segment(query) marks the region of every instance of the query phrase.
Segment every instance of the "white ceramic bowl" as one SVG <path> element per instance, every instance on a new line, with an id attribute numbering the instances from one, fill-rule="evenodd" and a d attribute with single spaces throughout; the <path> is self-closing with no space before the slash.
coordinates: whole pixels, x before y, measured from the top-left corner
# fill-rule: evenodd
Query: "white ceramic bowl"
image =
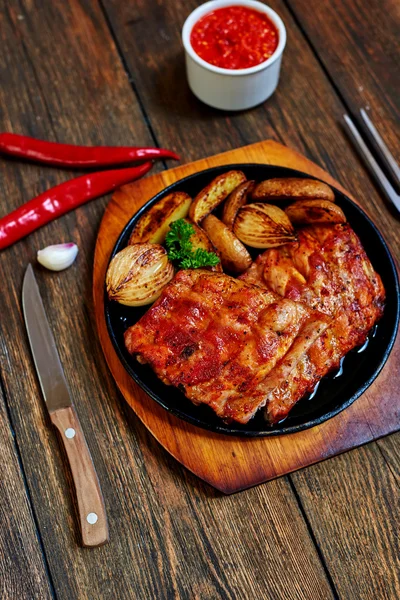
<path id="1" fill-rule="evenodd" d="M 286 42 L 286 30 L 282 20 L 276 12 L 261 2 L 254 0 L 213 0 L 201 5 L 191 13 L 184 23 L 182 34 L 182 39 L 185 51 L 187 76 L 190 89 L 203 102 L 213 107 L 224 110 L 244 110 L 255 106 L 263 102 L 272 95 L 278 84 L 282 55 Z M 254 9 L 267 15 L 277 28 L 279 37 L 277 48 L 271 57 L 262 63 L 250 68 L 233 70 L 217 67 L 208 63 L 198 56 L 190 42 L 191 31 L 196 22 L 203 16 L 216 9 L 235 5 L 239 5 Z"/>

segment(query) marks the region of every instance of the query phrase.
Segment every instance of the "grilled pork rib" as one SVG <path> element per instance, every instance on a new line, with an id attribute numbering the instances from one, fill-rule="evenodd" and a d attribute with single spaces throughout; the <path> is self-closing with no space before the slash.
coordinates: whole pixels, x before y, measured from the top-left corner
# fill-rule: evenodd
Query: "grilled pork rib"
<path id="1" fill-rule="evenodd" d="M 291 408 L 306 393 L 312 391 L 318 381 L 331 370 L 339 366 L 341 358 L 350 350 L 364 342 L 370 329 L 383 313 L 385 293 L 380 277 L 374 270 L 358 238 L 348 224 L 306 227 L 299 232 L 297 243 L 265 251 L 240 279 L 274 291 L 284 297 L 299 301 L 332 317 L 332 323 L 314 343 L 298 362 L 295 369 L 268 395 L 266 411 L 269 420 L 274 423 L 286 417 Z"/>
<path id="2" fill-rule="evenodd" d="M 239 279 L 204 270 L 181 270 L 167 286 L 158 300 L 136 324 L 128 329 L 125 335 L 126 348 L 141 362 L 148 363 L 163 382 L 177 387 L 195 404 L 207 404 L 220 417 L 227 421 L 248 422 L 259 408 L 265 406 L 267 417 L 272 424 L 285 418 L 295 403 L 325 375 L 339 364 L 341 358 L 352 348 L 364 342 L 368 332 L 382 314 L 385 294 L 381 280 L 372 267 L 358 238 L 349 225 L 309 226 L 298 232 L 298 242 L 264 252 Z"/>
<path id="3" fill-rule="evenodd" d="M 266 401 L 267 390 L 273 391 L 279 381 L 278 373 L 289 373 L 311 342 L 327 328 L 330 318 L 307 307 L 301 303 L 279 297 L 274 293 L 243 282 L 226 275 L 202 270 L 185 270 L 179 272 L 163 292 L 160 298 L 136 324 L 128 329 L 125 335 L 125 344 L 130 353 L 135 354 L 141 362 L 147 362 L 164 382 L 176 386 L 195 404 L 207 404 L 223 419 L 246 423 Z"/>

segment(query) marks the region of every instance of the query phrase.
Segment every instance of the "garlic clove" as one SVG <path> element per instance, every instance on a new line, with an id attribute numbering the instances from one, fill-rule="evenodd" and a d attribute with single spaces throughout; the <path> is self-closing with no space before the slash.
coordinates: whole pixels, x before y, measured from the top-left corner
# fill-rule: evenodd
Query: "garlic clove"
<path id="1" fill-rule="evenodd" d="M 37 259 L 40 264 L 46 268 L 53 271 L 60 271 L 70 267 L 75 260 L 78 253 L 78 246 L 74 243 L 69 243 L 51 245 L 37 252 Z"/>

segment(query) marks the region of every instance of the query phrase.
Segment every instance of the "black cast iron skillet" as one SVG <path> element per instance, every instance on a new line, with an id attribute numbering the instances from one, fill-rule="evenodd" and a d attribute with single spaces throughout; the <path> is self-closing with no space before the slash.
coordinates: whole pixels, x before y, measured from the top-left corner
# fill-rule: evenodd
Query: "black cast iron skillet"
<path id="1" fill-rule="evenodd" d="M 335 189 L 336 203 L 343 209 L 350 224 L 359 237 L 374 267 L 381 277 L 387 294 L 387 301 L 383 317 L 371 332 L 367 344 L 350 352 L 344 359 L 341 368 L 322 379 L 316 391 L 300 400 L 285 420 L 272 426 L 265 421 L 261 409 L 247 425 L 241 425 L 236 423 L 226 424 L 207 406 L 196 407 L 177 389 L 163 384 L 156 376 L 149 366 L 139 364 L 124 348 L 123 332 L 138 320 L 149 307 L 130 308 L 108 300 L 105 293 L 105 314 L 109 333 L 115 348 L 125 368 L 137 384 L 141 386 L 151 398 L 174 415 L 199 427 L 223 434 L 252 437 L 288 434 L 310 428 L 331 418 L 353 403 L 374 381 L 383 367 L 393 346 L 398 326 L 400 309 L 399 282 L 394 262 L 386 244 L 380 233 L 365 213 L 358 206 L 342 193 Z M 248 178 L 257 181 L 278 177 L 311 177 L 301 172 L 282 167 L 260 164 L 235 164 L 208 169 L 189 176 L 171 185 L 148 201 L 132 218 L 122 232 L 113 250 L 112 257 L 126 246 L 135 223 L 150 206 L 172 191 L 184 191 L 193 197 L 215 177 L 232 169 L 242 170 Z"/>

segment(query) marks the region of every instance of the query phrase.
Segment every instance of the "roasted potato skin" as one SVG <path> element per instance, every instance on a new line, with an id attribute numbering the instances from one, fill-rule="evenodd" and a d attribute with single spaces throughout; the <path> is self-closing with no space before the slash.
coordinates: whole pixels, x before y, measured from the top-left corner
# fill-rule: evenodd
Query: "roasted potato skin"
<path id="1" fill-rule="evenodd" d="M 142 216 L 137 222 L 131 234 L 129 241 L 129 245 L 136 243 L 143 243 L 147 242 L 152 243 L 161 244 L 165 241 L 165 237 L 169 230 L 170 223 L 179 219 L 186 217 L 192 200 L 190 196 L 184 192 L 173 192 L 160 200 L 147 211 Z"/>
<path id="2" fill-rule="evenodd" d="M 244 173 L 240 171 L 233 170 L 218 176 L 213 180 L 202 190 L 197 195 L 190 207 L 189 214 L 190 219 L 195 223 L 199 223 L 213 211 L 219 204 L 223 202 L 234 189 L 246 180 Z"/>
<path id="3" fill-rule="evenodd" d="M 302 178 L 274 178 L 260 182 L 254 188 L 252 194 L 252 200 L 256 202 L 264 201 L 269 202 L 282 200 L 313 199 L 322 199 L 334 202 L 335 198 L 333 190 L 327 184 L 317 180 Z"/>
<path id="4" fill-rule="evenodd" d="M 278 246 L 295 241 L 294 228 L 285 212 L 276 206 L 262 203 L 253 203 L 244 206 L 240 209 L 234 223 L 234 234 L 245 244 L 253 248 L 269 248 Z"/>
<path id="5" fill-rule="evenodd" d="M 255 181 L 245 181 L 232 191 L 231 193 L 224 203 L 222 217 L 222 221 L 228 228 L 232 230 L 235 219 L 240 208 L 247 203 L 247 199 L 255 185 Z"/>
<path id="6" fill-rule="evenodd" d="M 191 236 L 190 240 L 192 244 L 193 251 L 196 251 L 198 248 L 206 250 L 208 252 L 213 252 L 219 256 L 218 252 L 205 231 L 200 227 L 189 219 L 187 218 L 184 220 L 189 223 L 194 229 L 195 233 Z M 221 263 L 219 263 L 213 267 L 208 267 L 211 271 L 221 272 L 223 271 Z"/>
<path id="7" fill-rule="evenodd" d="M 300 200 L 288 206 L 285 210 L 285 212 L 293 224 L 298 225 L 302 225 L 322 223 L 345 223 L 346 219 L 345 215 L 340 207 L 333 203 L 325 200 Z"/>
<path id="8" fill-rule="evenodd" d="M 248 251 L 245 247 L 230 229 L 221 221 L 213 215 L 209 215 L 203 220 L 202 225 L 211 241 L 218 251 L 223 268 L 233 273 L 239 274 L 245 271 L 251 265 L 252 261 L 251 257 Z"/>

